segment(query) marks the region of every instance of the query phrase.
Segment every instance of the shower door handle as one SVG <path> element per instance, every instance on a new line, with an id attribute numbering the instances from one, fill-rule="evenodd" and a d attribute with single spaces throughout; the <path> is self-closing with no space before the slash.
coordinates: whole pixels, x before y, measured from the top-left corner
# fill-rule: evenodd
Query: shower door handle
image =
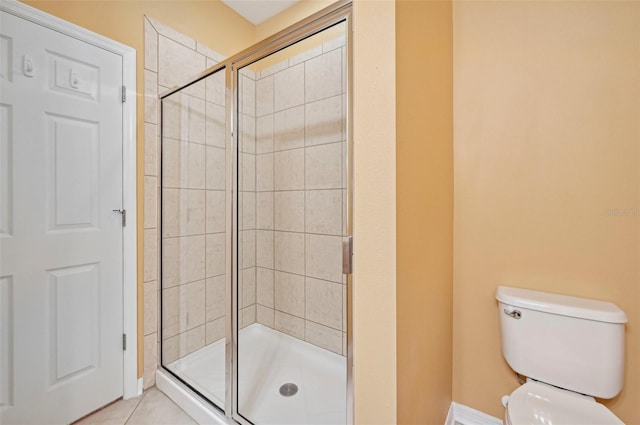
<path id="1" fill-rule="evenodd" d="M 353 243 L 353 236 L 348 236 L 343 238 L 342 251 L 342 274 L 351 274 L 352 272 Z"/>

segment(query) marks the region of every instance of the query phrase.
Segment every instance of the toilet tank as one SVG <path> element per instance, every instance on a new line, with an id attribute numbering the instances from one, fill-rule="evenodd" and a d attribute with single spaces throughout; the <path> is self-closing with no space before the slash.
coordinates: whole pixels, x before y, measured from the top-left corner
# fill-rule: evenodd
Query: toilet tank
<path id="1" fill-rule="evenodd" d="M 626 316 L 624 312 L 612 303 L 511 287 L 499 286 L 496 292 L 499 308 L 503 357 L 514 371 L 529 378 L 583 394 L 605 399 L 615 397 L 622 389 L 624 369 L 624 339 Z"/>

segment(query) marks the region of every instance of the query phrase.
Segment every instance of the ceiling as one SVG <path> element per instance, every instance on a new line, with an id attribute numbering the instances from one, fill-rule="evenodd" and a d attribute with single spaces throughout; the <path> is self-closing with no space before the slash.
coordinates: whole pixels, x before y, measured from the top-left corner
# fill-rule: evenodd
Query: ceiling
<path id="1" fill-rule="evenodd" d="M 259 24 L 274 16 L 298 2 L 301 0 L 222 0 L 226 5 L 230 7 L 246 19 L 255 25 Z"/>

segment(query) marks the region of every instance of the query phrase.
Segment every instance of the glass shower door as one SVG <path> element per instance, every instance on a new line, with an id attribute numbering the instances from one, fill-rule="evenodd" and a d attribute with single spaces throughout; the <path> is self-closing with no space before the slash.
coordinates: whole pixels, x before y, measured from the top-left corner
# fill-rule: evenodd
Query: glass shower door
<path id="1" fill-rule="evenodd" d="M 227 229 L 226 216 L 227 178 L 225 67 L 216 72 L 162 99 L 161 240 L 161 361 L 163 366 L 184 383 L 221 408 L 225 407 L 225 351 L 227 267 Z"/>
<path id="2" fill-rule="evenodd" d="M 349 230 L 347 219 L 348 180 L 346 20 L 272 54 L 241 65 L 234 74 L 237 84 L 237 239 L 237 281 L 235 301 L 237 320 L 237 382 L 236 391 L 238 416 L 253 423 L 344 424 L 347 419 L 347 280 L 342 271 L 342 243 Z"/>

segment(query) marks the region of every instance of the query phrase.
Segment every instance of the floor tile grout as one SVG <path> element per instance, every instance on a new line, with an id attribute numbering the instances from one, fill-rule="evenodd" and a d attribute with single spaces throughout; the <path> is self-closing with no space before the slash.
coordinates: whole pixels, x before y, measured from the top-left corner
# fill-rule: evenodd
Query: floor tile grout
<path id="1" fill-rule="evenodd" d="M 126 425 L 129 421 L 140 405 L 143 399 L 146 397 L 147 393 L 148 390 L 143 390 L 143 391 L 138 402 L 135 406 L 135 407 L 127 417 L 123 423 L 122 425 Z"/>

